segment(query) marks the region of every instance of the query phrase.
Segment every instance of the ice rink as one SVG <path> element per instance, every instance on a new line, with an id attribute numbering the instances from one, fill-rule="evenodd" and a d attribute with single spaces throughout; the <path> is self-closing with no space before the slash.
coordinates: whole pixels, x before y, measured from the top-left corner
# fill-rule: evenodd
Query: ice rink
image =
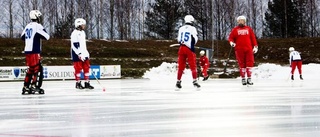
<path id="1" fill-rule="evenodd" d="M 120 136 L 131 137 L 318 137 L 320 133 L 320 89 L 319 80 L 308 80 L 300 81 L 260 79 L 253 80 L 254 85 L 250 87 L 242 86 L 239 79 L 211 79 L 205 82 L 199 81 L 202 90 L 195 90 L 189 80 L 182 81 L 182 90 L 175 91 L 175 80 L 123 79 L 101 80 L 101 84 L 106 87 L 106 92 L 102 92 L 102 88 L 94 79 L 90 82 L 97 88 L 93 90 L 75 90 L 75 81 L 44 81 L 45 95 L 21 95 L 22 81 L 16 82 L 0 82 L 0 137 L 116 137 Z"/>

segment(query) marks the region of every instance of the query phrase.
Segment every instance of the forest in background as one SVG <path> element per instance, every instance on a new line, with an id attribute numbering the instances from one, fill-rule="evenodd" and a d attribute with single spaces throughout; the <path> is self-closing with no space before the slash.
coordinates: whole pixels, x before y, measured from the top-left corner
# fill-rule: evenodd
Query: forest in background
<path id="1" fill-rule="evenodd" d="M 182 25 L 184 16 L 188 14 L 193 15 L 196 20 L 195 25 L 198 29 L 200 40 L 222 40 L 226 39 L 230 31 L 236 24 L 235 18 L 240 15 L 245 15 L 248 19 L 247 24 L 253 28 L 258 38 L 286 38 L 309 37 L 316 37 L 320 36 L 319 13 L 320 0 L 2 0 L 0 6 L 3 10 L 0 14 L 1 21 L 0 24 L 0 37 L 5 38 L 18 38 L 25 25 L 30 22 L 29 15 L 30 10 L 37 9 L 41 11 L 43 15 L 42 23 L 46 29 L 53 38 L 69 38 L 70 33 L 74 29 L 73 24 L 74 20 L 79 17 L 84 18 L 87 22 L 87 29 L 86 31 L 88 39 L 129 40 L 164 39 L 175 39 L 178 27 Z"/>
<path id="2" fill-rule="evenodd" d="M 178 48 L 174 47 L 170 48 L 169 45 L 177 42 L 174 40 L 114 40 L 88 40 L 87 44 L 90 55 L 90 63 L 93 65 L 121 65 L 121 75 L 124 77 L 140 77 L 148 70 L 154 67 L 158 67 L 161 63 L 165 62 L 172 63 L 177 61 L 177 56 Z M 289 57 L 288 48 L 292 46 L 302 54 L 303 64 L 316 63 L 320 63 L 320 53 L 318 52 L 320 47 L 320 38 L 289 38 L 285 39 L 258 39 L 259 49 L 258 54 L 255 54 L 255 67 L 261 63 L 273 63 L 283 65 L 289 67 Z M 44 66 L 72 65 L 70 50 L 70 39 L 55 39 L 53 38 L 47 41 L 43 41 L 42 52 L 42 62 Z M 0 38 L 0 49 L 1 53 L 0 60 L 0 66 L 25 66 L 25 56 L 22 51 L 24 50 L 24 41 L 17 38 Z M 209 74 L 211 74 L 215 71 L 222 71 L 224 67 L 223 63 L 224 63 L 231 48 L 227 40 L 215 40 L 216 47 L 213 56 L 214 62 L 211 62 Z M 236 71 L 231 73 L 236 77 L 239 73 L 236 72 L 238 66 L 235 60 L 234 51 L 230 55 L 230 60 L 227 64 L 227 68 Z M 211 40 L 204 41 L 200 40 L 197 44 L 198 47 L 211 48 Z M 200 50 L 196 49 L 197 58 L 199 59 L 199 54 Z"/>

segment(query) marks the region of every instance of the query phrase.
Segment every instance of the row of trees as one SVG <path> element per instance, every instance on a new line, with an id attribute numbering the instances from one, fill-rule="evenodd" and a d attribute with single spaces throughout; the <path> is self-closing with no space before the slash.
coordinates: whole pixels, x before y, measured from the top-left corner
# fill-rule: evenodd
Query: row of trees
<path id="1" fill-rule="evenodd" d="M 68 38 L 72 30 L 74 29 L 73 25 L 75 18 L 84 18 L 87 22 L 87 32 L 88 38 L 126 39 L 142 39 L 143 30 L 144 14 L 148 9 L 145 3 L 150 3 L 150 0 L 73 0 L 1 0 L 0 6 L 3 10 L 0 15 L 4 22 L 1 21 L 0 36 L 5 37 L 19 37 L 20 33 L 26 24 L 30 22 L 29 15 L 29 10 L 37 9 L 41 11 L 43 15 L 43 25 L 51 35 L 57 38 Z"/>
<path id="2" fill-rule="evenodd" d="M 87 32 L 88 38 L 107 39 L 121 39 L 125 40 L 136 39 L 175 39 L 178 27 L 182 25 L 184 16 L 188 14 L 193 15 L 196 20 L 195 26 L 199 29 L 199 38 L 203 40 L 222 39 L 226 39 L 230 31 L 236 24 L 236 17 L 240 15 L 245 15 L 248 19 L 248 25 L 252 27 L 259 38 L 276 38 L 299 37 L 317 37 L 320 35 L 319 18 L 319 8 L 320 0 L 222 0 L 2 0 L 0 7 L 4 10 L 0 14 L 2 20 L 0 30 L 0 37 L 19 37 L 22 30 L 26 24 L 30 22 L 29 15 L 30 10 L 37 9 L 41 11 L 43 15 L 43 19 L 42 23 L 51 36 L 58 38 L 69 38 L 70 33 L 74 29 L 73 24 L 74 20 L 79 17 L 84 18 L 87 22 Z"/>

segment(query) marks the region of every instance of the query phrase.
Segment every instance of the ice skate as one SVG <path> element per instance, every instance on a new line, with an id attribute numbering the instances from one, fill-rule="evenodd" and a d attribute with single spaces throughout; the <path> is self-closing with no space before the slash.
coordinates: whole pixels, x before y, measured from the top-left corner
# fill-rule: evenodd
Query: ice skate
<path id="1" fill-rule="evenodd" d="M 247 83 L 245 78 L 241 78 L 243 79 L 240 81 L 242 81 L 242 85 L 246 85 Z"/>
<path id="2" fill-rule="evenodd" d="M 294 80 L 294 75 L 291 75 L 291 80 Z"/>
<path id="3" fill-rule="evenodd" d="M 176 84 L 176 88 L 181 89 L 182 88 L 181 83 L 181 81 L 179 79 Z"/>
<path id="4" fill-rule="evenodd" d="M 35 90 L 35 92 L 38 92 L 38 94 L 45 94 L 44 91 L 45 90 L 39 87 L 36 87 Z"/>
<path id="5" fill-rule="evenodd" d="M 303 80 L 303 78 L 301 74 L 300 76 L 300 80 Z"/>
<path id="6" fill-rule="evenodd" d="M 247 81 L 247 85 L 253 85 L 253 81 L 252 83 L 251 78 L 248 78 Z"/>
<path id="7" fill-rule="evenodd" d="M 34 94 L 37 92 L 39 94 L 44 94 L 44 90 L 42 88 L 35 86 L 33 86 L 29 89 L 33 92 L 31 93 Z"/>
<path id="8" fill-rule="evenodd" d="M 203 82 L 204 81 L 208 80 L 209 76 L 207 76 L 203 78 Z"/>
<path id="9" fill-rule="evenodd" d="M 84 89 L 84 88 L 81 83 L 81 81 L 77 82 L 76 83 L 76 84 L 75 88 L 78 89 Z"/>
<path id="10" fill-rule="evenodd" d="M 44 89 L 40 88 L 38 89 L 40 89 L 39 94 L 45 94 Z"/>
<path id="11" fill-rule="evenodd" d="M 89 82 L 85 82 L 85 87 L 83 88 L 90 89 L 94 89 L 94 87 L 90 85 L 90 83 Z"/>
<path id="12" fill-rule="evenodd" d="M 199 88 L 201 87 L 195 79 L 193 82 L 194 87 Z"/>
<path id="13" fill-rule="evenodd" d="M 34 94 L 33 93 L 30 88 L 29 88 L 25 86 L 25 87 L 22 88 L 22 95 L 26 95 L 26 93 L 30 94 Z"/>

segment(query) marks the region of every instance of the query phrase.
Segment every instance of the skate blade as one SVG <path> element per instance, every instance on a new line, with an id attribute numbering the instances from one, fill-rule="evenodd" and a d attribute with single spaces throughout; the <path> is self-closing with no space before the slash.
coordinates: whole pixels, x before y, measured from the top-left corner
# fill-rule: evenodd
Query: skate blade
<path id="1" fill-rule="evenodd" d="M 84 90 L 83 88 L 83 91 L 88 92 L 90 91 L 94 91 L 94 89 L 85 88 Z"/>
<path id="2" fill-rule="evenodd" d="M 198 87 L 194 85 L 195 90 L 198 91 L 202 88 L 200 87 Z"/>

